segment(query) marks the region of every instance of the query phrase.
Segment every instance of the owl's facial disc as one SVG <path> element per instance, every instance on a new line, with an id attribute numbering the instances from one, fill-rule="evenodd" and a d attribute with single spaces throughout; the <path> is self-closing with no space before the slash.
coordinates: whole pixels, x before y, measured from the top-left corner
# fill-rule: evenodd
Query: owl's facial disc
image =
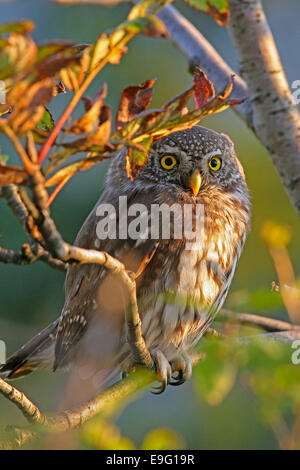
<path id="1" fill-rule="evenodd" d="M 215 188 L 234 192 L 237 187 L 244 184 L 244 179 L 240 164 L 236 157 L 233 144 L 227 136 L 200 126 L 195 126 L 190 129 L 179 131 L 157 141 L 152 145 L 147 163 L 140 173 L 140 179 L 164 185 L 165 189 L 172 191 L 177 187 L 181 191 L 189 192 L 192 196 L 196 197 L 203 191 L 215 191 Z"/>

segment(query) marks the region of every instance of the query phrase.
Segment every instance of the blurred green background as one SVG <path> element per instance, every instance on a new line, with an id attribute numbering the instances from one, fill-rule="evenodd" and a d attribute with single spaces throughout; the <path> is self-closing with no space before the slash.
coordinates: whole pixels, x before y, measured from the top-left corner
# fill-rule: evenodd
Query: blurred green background
<path id="1" fill-rule="evenodd" d="M 259 232 L 264 221 L 271 218 L 290 227 L 292 239 L 289 250 L 296 274 L 299 274 L 300 249 L 299 244 L 300 224 L 290 204 L 268 155 L 245 125 L 230 110 L 205 120 L 202 124 L 228 134 L 235 143 L 238 155 L 243 165 L 252 196 L 253 210 L 252 229 L 234 279 L 226 305 L 233 308 L 276 315 L 284 318 L 285 314 L 276 299 L 267 295 L 276 276 L 268 251 L 260 238 Z M 244 449 L 277 448 L 278 444 L 273 432 L 261 421 L 255 401 L 241 385 L 236 385 L 221 405 L 213 407 L 198 400 L 192 382 L 178 388 L 170 388 L 162 395 L 157 397 L 148 393 L 129 405 L 116 421 L 123 434 L 131 438 L 139 445 L 150 429 L 162 426 L 171 427 L 181 435 L 187 447 L 192 449 Z M 58 316 L 64 300 L 64 275 L 41 263 L 29 267 L 0 266 L 0 338 L 6 341 L 8 355 L 36 332 Z M 149 78 L 158 78 L 152 105 L 157 107 L 189 86 L 192 81 L 185 58 L 167 40 L 139 37 L 130 42 L 128 54 L 124 56 L 119 66 L 108 66 L 88 91 L 92 96 L 104 81 L 110 86 L 108 100 L 115 112 L 122 89 L 129 84 L 138 84 Z M 100 32 L 116 25 L 124 19 L 129 9 L 128 3 L 109 8 L 91 6 L 61 6 L 46 0 L 19 0 L 0 3 L 0 21 L 5 22 L 28 17 L 37 24 L 33 34 L 35 41 L 41 42 L 57 39 L 68 39 L 81 43 L 93 43 Z M 91 170 L 74 177 L 52 205 L 52 214 L 66 240 L 72 241 L 103 188 L 103 180 L 107 165 L 100 164 Z M 299 0 L 265 0 L 264 5 L 278 45 L 289 83 L 300 78 L 298 45 L 300 41 L 299 17 L 300 9 Z M 63 373 L 52 374 L 51 370 L 44 370 L 15 383 L 45 410 L 54 410 L 59 402 L 66 378 Z M 233 68 L 238 69 L 234 52 L 227 31 L 216 24 L 213 19 L 188 7 L 183 1 L 176 1 L 176 5 L 201 31 Z M 0 244 L 5 247 L 16 249 L 26 240 L 20 227 L 2 200 L 0 206 Z M 0 428 L 8 423 L 23 424 L 23 420 L 12 405 L 0 398 Z M 60 95 L 51 109 L 56 118 L 70 97 Z M 10 164 L 16 160 L 13 151 L 6 143 L 1 135 L 1 151 L 10 156 Z"/>

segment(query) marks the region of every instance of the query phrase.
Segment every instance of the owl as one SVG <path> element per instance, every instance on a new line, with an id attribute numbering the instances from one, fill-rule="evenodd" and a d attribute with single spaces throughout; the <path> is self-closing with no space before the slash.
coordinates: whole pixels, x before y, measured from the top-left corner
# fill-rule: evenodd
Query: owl
<path id="1" fill-rule="evenodd" d="M 192 376 L 190 352 L 206 331 L 225 300 L 249 229 L 250 215 L 249 195 L 242 167 L 236 155 L 232 141 L 225 135 L 200 126 L 173 133 L 153 143 L 146 163 L 134 181 L 128 177 L 126 169 L 126 149 L 120 152 L 112 161 L 106 177 L 106 187 L 94 208 L 84 223 L 75 241 L 76 246 L 104 251 L 122 261 L 128 270 L 137 273 L 137 297 L 144 339 L 154 361 L 160 382 L 159 393 L 169 384 L 179 385 Z M 59 318 L 39 333 L 8 359 L 1 369 L 10 378 L 20 377 L 44 365 L 52 365 L 53 369 L 71 366 L 78 368 L 83 379 L 89 377 L 96 391 L 121 372 L 135 365 L 126 337 L 125 311 L 128 304 L 127 294 L 115 274 L 96 264 L 73 264 L 68 268 L 65 291 L 65 303 Z M 112 207 L 116 209 L 107 224 L 106 237 L 99 235 L 99 207 Z M 143 230 L 136 236 L 131 236 L 129 228 L 136 224 L 135 213 L 140 207 L 144 218 Z M 189 208 L 187 219 L 191 232 L 181 230 L 184 208 Z M 153 212 L 153 207 L 166 209 L 175 208 L 166 221 L 162 210 Z M 197 224 L 197 211 L 200 206 L 201 214 L 200 229 Z M 120 207 L 120 200 L 126 200 L 126 209 Z M 162 233 L 167 224 L 168 236 Z"/>

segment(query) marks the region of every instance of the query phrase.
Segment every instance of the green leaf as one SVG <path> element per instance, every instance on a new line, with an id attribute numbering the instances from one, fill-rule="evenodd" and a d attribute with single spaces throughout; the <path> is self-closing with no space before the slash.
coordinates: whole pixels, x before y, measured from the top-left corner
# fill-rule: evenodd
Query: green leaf
<path id="1" fill-rule="evenodd" d="M 12 23 L 7 23 L 0 25 L 0 34 L 13 33 L 21 34 L 25 34 L 33 30 L 35 26 L 33 22 L 29 20 L 23 20 L 23 21 Z"/>
<path id="2" fill-rule="evenodd" d="M 49 110 L 45 107 L 44 113 L 41 121 L 38 123 L 37 128 L 40 130 L 50 132 L 53 128 L 55 124 L 54 120 Z"/>
<path id="3" fill-rule="evenodd" d="M 0 155 L 0 162 L 4 164 L 8 161 L 9 157 L 8 155 L 2 155 L 4 154 Z"/>
<path id="4" fill-rule="evenodd" d="M 147 16 L 147 12 L 149 9 L 160 8 L 161 8 L 168 3 L 169 3 L 173 0 L 146 0 L 138 2 L 136 5 L 135 4 L 132 8 L 128 16 L 128 20 L 133 20 L 139 17 L 142 17 Z"/>
<path id="5" fill-rule="evenodd" d="M 223 26 L 228 26 L 229 12 L 228 0 L 184 0 L 188 3 L 193 7 L 206 13 L 214 17 L 217 23 Z"/>
<path id="6" fill-rule="evenodd" d="M 167 31 L 165 26 L 163 22 L 153 15 L 148 15 L 145 17 L 140 17 L 135 19 L 131 21 L 126 22 L 121 25 L 127 32 L 135 34 L 143 34 L 147 36 L 154 37 L 167 37 Z"/>
<path id="7" fill-rule="evenodd" d="M 71 51 L 75 51 L 71 49 L 74 44 L 73 42 L 61 41 L 59 42 L 54 42 L 43 44 L 38 46 L 36 61 L 37 63 L 41 61 L 51 57 L 60 52 L 62 52 L 66 50 L 67 49 Z"/>

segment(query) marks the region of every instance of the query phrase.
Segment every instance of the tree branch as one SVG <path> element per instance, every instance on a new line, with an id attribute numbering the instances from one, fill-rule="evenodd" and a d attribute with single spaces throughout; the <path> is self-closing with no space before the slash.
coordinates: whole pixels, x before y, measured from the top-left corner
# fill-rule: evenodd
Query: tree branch
<path id="1" fill-rule="evenodd" d="M 8 249 L 6 249 L 0 246 L 0 262 L 7 264 L 27 265 L 29 263 L 28 259 L 25 258 L 23 253 L 18 253 L 12 250 Z"/>
<path id="2" fill-rule="evenodd" d="M 1 378 L 0 379 L 0 392 L 4 397 L 8 399 L 13 403 L 19 408 L 26 419 L 31 423 L 44 424 L 45 420 L 42 414 L 39 410 L 37 406 L 22 392 Z"/>
<path id="3" fill-rule="evenodd" d="M 260 0 L 229 0 L 230 10 L 230 31 L 241 65 L 241 73 L 248 86 L 253 115 L 253 125 L 255 133 L 268 150 L 280 176 L 282 182 L 295 208 L 300 216 L 300 116 L 296 105 L 293 100 L 274 40 L 263 10 Z"/>
<path id="4" fill-rule="evenodd" d="M 136 371 L 107 389 L 96 397 L 85 404 L 72 410 L 68 410 L 51 416 L 41 413 L 37 406 L 30 401 L 23 393 L 0 378 L 0 392 L 8 399 L 18 406 L 27 420 L 32 424 L 26 428 L 20 428 L 11 426 L 7 429 L 11 432 L 11 437 L 0 441 L 0 449 L 5 450 L 18 448 L 33 440 L 40 438 L 46 433 L 59 433 L 71 430 L 81 426 L 87 421 L 97 414 L 106 409 L 108 405 L 113 406 L 134 393 L 152 383 L 155 379 L 155 375 L 154 371 L 145 369 Z"/>
<path id="5" fill-rule="evenodd" d="M 6 249 L 0 246 L 0 262 L 7 264 L 15 264 L 21 266 L 32 264 L 39 260 L 49 265 L 49 266 L 62 272 L 65 272 L 67 269 L 67 264 L 60 260 L 54 258 L 45 250 L 41 246 L 37 245 L 30 245 L 26 243 L 21 246 L 21 252 L 19 253 L 9 249 Z"/>
<path id="6" fill-rule="evenodd" d="M 12 435 L 0 441 L 0 450 L 6 450 L 19 448 L 32 441 L 40 438 L 47 433 L 60 433 L 72 430 L 81 426 L 90 419 L 104 410 L 106 410 L 108 406 L 113 407 L 129 396 L 150 385 L 156 378 L 155 372 L 146 368 L 136 368 L 135 371 L 118 382 L 109 387 L 97 396 L 86 403 L 74 409 L 52 415 L 48 414 L 43 414 L 39 409 L 26 395 L 10 384 L 0 378 L 0 393 L 19 408 L 24 416 L 31 425 L 25 428 L 21 428 L 14 426 L 8 426 L 7 431 Z M 203 354 L 195 352 L 192 357 L 194 366 L 203 358 Z"/>

